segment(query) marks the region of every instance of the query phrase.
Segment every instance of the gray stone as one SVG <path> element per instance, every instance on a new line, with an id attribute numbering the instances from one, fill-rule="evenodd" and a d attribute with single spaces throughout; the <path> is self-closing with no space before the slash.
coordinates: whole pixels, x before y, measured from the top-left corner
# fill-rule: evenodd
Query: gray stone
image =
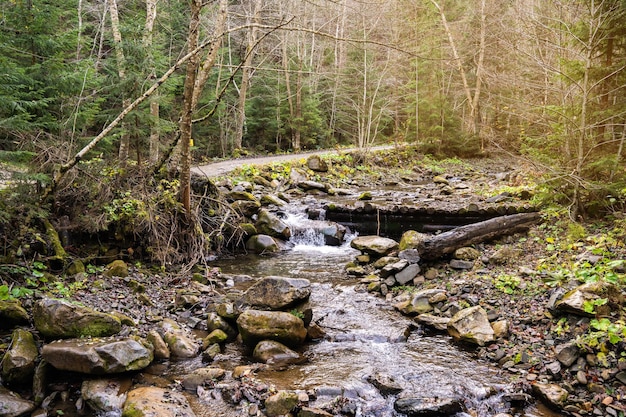
<path id="1" fill-rule="evenodd" d="M 257 254 L 271 253 L 278 252 L 280 248 L 277 242 L 271 236 L 263 234 L 258 234 L 250 237 L 246 242 L 246 249 L 253 252 Z"/>
<path id="2" fill-rule="evenodd" d="M 432 305 L 433 301 L 438 302 L 442 301 L 446 299 L 446 291 L 441 289 L 426 289 L 428 290 L 423 290 L 410 294 L 408 299 L 395 304 L 394 307 L 406 315 L 417 315 L 430 312 L 434 309 Z"/>
<path id="3" fill-rule="evenodd" d="M 535 394 L 543 401 L 549 406 L 559 409 L 564 406 L 569 394 L 565 389 L 556 384 L 552 384 L 536 383 L 532 387 Z"/>
<path id="4" fill-rule="evenodd" d="M 428 313 L 424 313 L 417 316 L 415 319 L 418 322 L 433 328 L 442 331 L 447 330 L 447 326 L 450 319 L 446 317 L 436 316 Z"/>
<path id="5" fill-rule="evenodd" d="M 148 366 L 153 361 L 153 353 L 150 346 L 146 346 L 134 338 L 121 339 L 117 338 L 95 338 L 93 339 L 71 339 L 52 342 L 44 346 L 41 353 L 43 358 L 56 369 L 98 375 L 139 370 Z"/>
<path id="6" fill-rule="evenodd" d="M 373 235 L 371 236 L 358 236 L 351 241 L 351 247 L 368 254 L 380 257 L 387 255 L 394 250 L 398 248 L 398 243 L 391 239 Z"/>
<path id="7" fill-rule="evenodd" d="M 190 374 L 189 374 L 183 378 L 182 383 L 184 389 L 196 393 L 198 386 L 203 386 L 209 384 L 221 379 L 225 376 L 225 372 L 223 369 L 216 367 L 207 367 L 203 368 L 196 369 Z"/>
<path id="8" fill-rule="evenodd" d="M 450 259 L 449 265 L 452 269 L 463 270 L 470 270 L 472 269 L 474 265 L 474 261 L 469 261 L 456 259 L 452 259 L 451 261 Z"/>
<path id="9" fill-rule="evenodd" d="M 28 314 L 18 300 L 0 300 L 0 329 L 11 329 L 17 325 L 28 324 L 29 320 Z"/>
<path id="10" fill-rule="evenodd" d="M 11 384 L 19 384 L 30 383 L 34 374 L 36 362 L 39 353 L 32 333 L 24 329 L 17 329 L 13 331 L 10 348 L 6 352 L 2 360 L 2 381 Z"/>
<path id="11" fill-rule="evenodd" d="M 487 314 L 483 308 L 479 306 L 467 308 L 460 311 L 453 316 L 448 324 L 448 333 L 456 340 L 468 342 L 482 346 L 495 340 L 495 334 L 488 320 Z"/>
<path id="12" fill-rule="evenodd" d="M 575 342 L 572 341 L 558 346 L 555 349 L 556 353 L 556 357 L 559 362 L 566 367 L 569 367 L 575 363 L 578 359 L 580 355 L 579 349 Z"/>
<path id="13" fill-rule="evenodd" d="M 289 413 L 297 406 L 299 401 L 297 393 L 290 391 L 281 390 L 269 397 L 265 401 L 265 413 L 267 417 L 276 417 L 283 416 Z"/>
<path id="14" fill-rule="evenodd" d="M 170 352 L 169 348 L 166 343 L 161 336 L 156 330 L 150 330 L 147 335 L 147 339 L 152 345 L 154 349 L 154 357 L 157 359 L 170 359 Z"/>
<path id="15" fill-rule="evenodd" d="M 316 190 L 326 192 L 328 191 L 328 187 L 324 184 L 319 182 L 308 180 L 304 180 L 297 183 L 297 187 L 301 188 L 303 190 L 307 191 Z"/>
<path id="16" fill-rule="evenodd" d="M 396 394 L 402 391 L 403 387 L 396 381 L 392 377 L 388 375 L 377 372 L 373 375 L 368 376 L 367 381 L 377 388 L 381 394 L 386 395 L 391 395 Z"/>
<path id="17" fill-rule="evenodd" d="M 417 277 L 421 270 L 418 264 L 410 264 L 400 271 L 395 274 L 395 278 L 399 285 L 405 285 L 410 282 Z"/>
<path id="18" fill-rule="evenodd" d="M 202 359 L 207 362 L 210 362 L 214 360 L 216 356 L 220 354 L 221 353 L 221 349 L 220 345 L 216 343 L 209 346 L 204 349 L 202 353 Z"/>
<path id="19" fill-rule="evenodd" d="M 452 398 L 440 398 L 406 397 L 404 398 L 398 398 L 394 404 L 394 409 L 399 412 L 405 414 L 409 417 L 424 416 L 450 416 L 455 414 L 461 412 L 463 408 L 460 399 Z"/>
<path id="20" fill-rule="evenodd" d="M 184 329 L 171 319 L 165 319 L 160 323 L 159 332 L 168 346 L 172 357 L 177 358 L 191 358 L 197 356 L 200 346 L 196 337 Z"/>
<path id="21" fill-rule="evenodd" d="M 123 416 L 162 417 L 196 417 L 188 402 L 183 394 L 162 388 L 149 386 L 151 387 L 142 387 L 131 390 L 128 394 L 123 410 Z"/>
<path id="22" fill-rule="evenodd" d="M 412 248 L 412 249 L 408 249 L 402 250 L 398 253 L 398 257 L 401 259 L 405 259 L 406 260 L 410 263 L 412 264 L 416 264 L 420 262 L 419 250 Z"/>
<path id="23" fill-rule="evenodd" d="M 123 388 L 123 381 L 116 379 L 96 379 L 83 381 L 81 388 L 81 396 L 93 411 L 102 412 L 121 411 L 127 396 Z"/>
<path id="24" fill-rule="evenodd" d="M 35 404 L 31 401 L 23 399 L 17 394 L 4 388 L 0 384 L 0 416 L 5 417 L 17 417 L 24 416 L 32 412 L 35 408 Z"/>
<path id="25" fill-rule="evenodd" d="M 244 343 L 250 346 L 255 346 L 260 340 L 276 340 L 288 346 L 297 346 L 303 343 L 307 334 L 303 321 L 299 318 L 289 313 L 253 310 L 247 310 L 238 317 L 237 323 L 241 337 Z"/>
<path id="26" fill-rule="evenodd" d="M 603 281 L 583 284 L 576 288 L 564 294 L 561 299 L 557 301 L 555 306 L 557 310 L 584 316 L 593 317 L 597 315 L 604 316 L 608 316 L 611 312 L 620 309 L 624 302 L 624 299 L 619 289 L 613 284 Z M 585 311 L 585 305 L 599 299 L 603 299 L 607 298 L 607 303 L 603 305 L 596 305 L 593 312 Z"/>
<path id="27" fill-rule="evenodd" d="M 264 234 L 286 240 L 291 237 L 291 232 L 287 224 L 276 215 L 265 209 L 258 210 L 259 211 L 257 220 L 255 226 L 260 234 Z"/>
<path id="28" fill-rule="evenodd" d="M 307 158 L 307 159 L 306 163 L 308 168 L 316 172 L 327 172 L 328 170 L 328 164 L 318 155 L 312 155 Z"/>
<path id="29" fill-rule="evenodd" d="M 307 300 L 311 293 L 310 281 L 306 279 L 274 276 L 269 276 L 261 279 L 251 286 L 240 299 L 241 304 L 252 307 L 256 309 L 273 310 L 281 310 Z"/>
<path id="30" fill-rule="evenodd" d="M 302 407 L 300 411 L 298 412 L 297 417 L 333 417 L 333 415 L 323 410 L 316 408 L 306 407 Z"/>
<path id="31" fill-rule="evenodd" d="M 396 273 L 402 270 L 408 266 L 408 261 L 404 260 L 398 260 L 397 262 L 391 263 L 384 266 L 380 272 L 380 276 L 383 278 L 387 277 Z"/>
<path id="32" fill-rule="evenodd" d="M 35 303 L 33 313 L 35 327 L 45 338 L 64 338 L 85 337 L 89 336 L 94 337 L 101 337 L 110 336 L 118 333 L 121 329 L 121 322 L 119 318 L 109 314 L 99 312 L 89 308 L 58 299 L 45 298 Z"/>
<path id="33" fill-rule="evenodd" d="M 257 344 L 253 352 L 253 357 L 257 360 L 264 363 L 274 364 L 278 363 L 282 364 L 297 363 L 302 359 L 300 355 L 279 342 L 271 340 L 264 340 Z"/>

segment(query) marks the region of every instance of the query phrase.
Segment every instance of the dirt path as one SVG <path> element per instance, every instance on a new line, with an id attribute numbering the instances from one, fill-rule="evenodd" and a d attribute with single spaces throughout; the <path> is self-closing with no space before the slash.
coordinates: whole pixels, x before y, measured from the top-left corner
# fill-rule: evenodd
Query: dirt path
<path id="1" fill-rule="evenodd" d="M 263 165 L 276 162 L 281 162 L 305 158 L 311 155 L 319 154 L 319 155 L 343 153 L 356 151 L 359 148 L 347 148 L 345 149 L 320 150 L 310 152 L 267 156 L 236 159 L 227 160 L 210 164 L 197 166 L 191 169 L 192 174 L 210 177 L 217 177 L 228 173 L 241 166 L 248 164 Z M 368 148 L 367 151 L 376 151 L 394 148 L 394 145 L 382 145 Z"/>

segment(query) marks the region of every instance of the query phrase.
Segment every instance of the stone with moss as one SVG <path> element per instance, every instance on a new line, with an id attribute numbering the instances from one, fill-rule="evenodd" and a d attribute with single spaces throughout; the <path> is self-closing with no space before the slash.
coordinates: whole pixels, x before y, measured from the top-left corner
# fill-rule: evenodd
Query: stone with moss
<path id="1" fill-rule="evenodd" d="M 10 329 L 18 325 L 27 324 L 29 321 L 29 316 L 26 310 L 24 309 L 19 301 L 14 299 L 8 300 L 0 300 L 0 329 Z"/>
<path id="2" fill-rule="evenodd" d="M 129 275 L 128 265 L 122 260 L 115 260 L 108 264 L 103 274 L 108 277 L 117 277 L 124 278 Z"/>
<path id="3" fill-rule="evenodd" d="M 208 335 L 203 339 L 203 350 L 206 350 L 210 345 L 215 344 L 225 343 L 228 339 L 228 335 L 223 331 L 219 329 L 215 329 Z"/>
<path id="4" fill-rule="evenodd" d="M 153 350 L 152 345 L 142 342 L 139 338 L 108 338 L 74 339 L 59 340 L 43 346 L 41 355 L 50 365 L 59 370 L 76 372 L 95 375 L 108 374 L 140 370 L 145 368 L 153 361 Z"/>
<path id="5" fill-rule="evenodd" d="M 422 241 L 424 240 L 424 235 L 421 233 L 414 230 L 409 230 L 404 232 L 400 240 L 399 245 L 399 250 L 402 251 L 409 249 L 419 249 Z"/>
<path id="6" fill-rule="evenodd" d="M 196 417 L 184 395 L 168 389 L 150 386 L 135 388 L 128 393 L 127 398 L 122 411 L 122 417 Z"/>
<path id="7" fill-rule="evenodd" d="M 35 303 L 33 310 L 33 316 L 35 328 L 39 331 L 41 335 L 47 338 L 101 337 L 114 335 L 120 332 L 121 328 L 121 322 L 119 318 L 111 314 L 99 312 L 93 309 L 63 300 L 49 298 L 45 298 Z"/>
<path id="8" fill-rule="evenodd" d="M 286 345 L 291 347 L 301 345 L 305 340 L 307 334 L 303 320 L 287 312 L 277 312 L 254 310 L 247 310 L 240 315 L 237 321 L 238 328 L 243 341 L 246 345 L 255 346 L 260 340 L 275 340 Z"/>
<path id="9" fill-rule="evenodd" d="M 277 393 L 269 397 L 265 401 L 265 414 L 269 417 L 277 417 L 286 415 L 292 411 L 297 406 L 299 401 L 297 393 L 292 391 L 278 391 Z"/>
<path id="10" fill-rule="evenodd" d="M 32 333 L 24 329 L 16 329 L 12 334 L 10 349 L 5 354 L 2 360 L 2 381 L 11 384 L 20 384 L 29 383 L 32 379 L 35 369 L 36 362 L 39 353 Z"/>
<path id="11" fill-rule="evenodd" d="M 247 250 L 257 254 L 262 254 L 278 252 L 280 248 L 276 240 L 271 236 L 264 234 L 258 234 L 252 236 L 247 240 L 245 245 Z"/>

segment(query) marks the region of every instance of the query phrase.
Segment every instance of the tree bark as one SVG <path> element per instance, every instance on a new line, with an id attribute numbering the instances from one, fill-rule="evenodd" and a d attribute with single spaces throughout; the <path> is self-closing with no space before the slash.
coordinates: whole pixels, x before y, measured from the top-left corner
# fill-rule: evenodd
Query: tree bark
<path id="1" fill-rule="evenodd" d="M 190 144 L 192 137 L 193 98 L 199 63 L 199 57 L 195 54 L 188 60 L 183 95 L 183 107 L 179 125 L 180 133 L 180 148 L 181 152 L 180 169 L 180 194 L 179 198 L 188 216 L 191 214 L 191 200 L 190 195 L 191 191 L 190 178 L 191 161 Z M 197 48 L 199 41 L 200 14 L 203 5 L 201 0 L 191 0 L 191 16 L 190 20 L 187 40 L 188 48 L 190 52 Z"/>
<path id="2" fill-rule="evenodd" d="M 143 36 L 142 45 L 146 52 L 149 70 L 149 77 L 152 81 L 156 78 L 156 74 L 152 50 L 153 30 L 157 14 L 157 0 L 146 0 L 146 19 Z M 149 148 L 149 155 L 148 159 L 151 165 L 158 163 L 160 145 L 159 128 L 160 107 L 158 94 L 155 93 L 150 99 L 150 125 Z"/>
<path id="3" fill-rule="evenodd" d="M 461 226 L 449 231 L 436 235 L 423 235 L 422 239 L 417 248 L 422 259 L 429 260 L 436 259 L 453 252 L 457 249 L 466 246 L 490 240 L 499 237 L 523 231 L 538 223 L 541 218 L 539 213 L 523 213 L 503 216 L 465 226 Z"/>
<path id="4" fill-rule="evenodd" d="M 119 80 L 123 83 L 126 77 L 126 62 L 125 55 L 123 50 L 121 32 L 120 33 L 119 15 L 116 0 L 108 0 L 109 8 L 109 12 L 111 20 L 111 26 L 114 42 L 114 47 L 117 63 Z M 130 144 L 130 136 L 123 127 L 120 139 L 118 158 L 123 164 L 128 159 Z M 127 108 L 131 101 L 125 97 L 122 103 L 122 108 Z"/>

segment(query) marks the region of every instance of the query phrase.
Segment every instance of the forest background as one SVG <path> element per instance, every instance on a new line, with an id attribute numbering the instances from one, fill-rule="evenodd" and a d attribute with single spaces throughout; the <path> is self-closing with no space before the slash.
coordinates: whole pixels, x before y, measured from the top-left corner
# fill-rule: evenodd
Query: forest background
<path id="1" fill-rule="evenodd" d="M 372 1 L 216 0 L 7 0 L 0 3 L 0 159 L 6 171 L 13 171 L 11 192 L 5 192 L 0 207 L 0 221 L 5 249 L 15 245 L 13 239 L 28 233 L 27 225 L 54 217 L 57 230 L 64 215 L 87 232 L 105 230 L 128 209 L 136 215 L 156 192 L 160 213 L 184 213 L 180 218 L 166 221 L 151 217 L 151 234 L 170 234 L 194 222 L 190 172 L 192 161 L 237 157 L 247 153 L 288 152 L 348 145 L 364 148 L 379 143 L 410 143 L 426 154 L 467 157 L 505 152 L 526 157 L 541 171 L 551 200 L 564 206 L 573 220 L 622 211 L 626 195 L 626 174 L 622 157 L 626 130 L 626 0 L 398 0 Z"/>

